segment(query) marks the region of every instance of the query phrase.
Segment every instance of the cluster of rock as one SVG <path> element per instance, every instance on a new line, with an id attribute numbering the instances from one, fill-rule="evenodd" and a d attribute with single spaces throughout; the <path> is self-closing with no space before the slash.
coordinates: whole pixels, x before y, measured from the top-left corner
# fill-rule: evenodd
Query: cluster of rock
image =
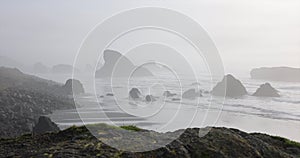
<path id="1" fill-rule="evenodd" d="M 147 102 L 152 102 L 156 101 L 156 97 L 152 96 L 154 95 L 149 94 L 144 97 L 138 88 L 132 88 L 129 92 L 129 98 L 135 100 L 143 100 L 141 99 L 145 98 L 144 100 Z M 171 91 L 165 91 L 163 94 L 164 97 L 172 97 L 177 95 L 174 93 L 169 92 Z"/>
<path id="2" fill-rule="evenodd" d="M 224 77 L 220 83 L 219 81 L 213 89 L 212 88 L 211 94 L 215 96 L 231 97 L 232 98 L 241 97 L 248 94 L 247 90 L 241 82 L 233 76 L 229 74 L 225 76 Z M 277 90 L 276 89 L 272 87 L 270 83 L 265 83 L 259 87 L 253 95 L 253 96 L 262 97 L 280 97 Z M 203 97 L 202 91 L 194 88 L 186 90 L 182 95 L 182 99 L 189 99 L 193 100 L 199 97 Z M 138 99 L 142 99 L 144 98 L 141 92 L 136 88 L 132 88 L 129 93 L 129 98 L 134 100 Z M 163 96 L 167 98 L 176 96 L 176 94 L 169 91 L 164 91 Z M 152 102 L 156 100 L 152 95 L 147 95 L 144 99 L 148 102 Z M 180 98 L 171 98 L 172 101 L 176 101 L 180 100 Z M 204 92 L 205 94 L 210 92 Z"/>
<path id="3" fill-rule="evenodd" d="M 211 128 L 206 136 L 199 137 L 199 128 L 192 128 L 164 133 L 160 133 L 144 130 L 133 132 L 131 139 L 121 139 L 128 136 L 128 132 L 124 132 L 124 129 L 103 124 L 99 124 L 99 128 L 97 133 L 101 133 L 101 139 L 97 139 L 86 127 L 72 127 L 57 133 L 48 133 L 38 136 L 25 135 L 19 138 L 9 139 L 0 139 L 0 157 L 101 157 L 105 158 L 114 157 L 133 157 L 137 158 L 144 157 L 165 157 L 169 158 L 178 157 L 188 158 L 193 157 L 216 157 L 220 158 L 231 157 L 238 157 L 259 158 L 264 157 L 268 158 L 283 157 L 300 157 L 300 144 L 280 137 L 270 136 L 265 134 L 253 133 L 246 133 L 236 129 L 220 128 Z M 112 147 L 101 141 L 102 140 L 122 141 L 129 148 L 135 149 L 135 141 L 141 142 L 138 147 L 155 145 L 159 142 L 160 134 L 167 138 L 172 138 L 177 135 L 177 132 L 183 132 L 179 137 L 166 146 L 162 146 L 154 150 L 145 152 L 140 152 L 122 151 Z M 149 135 L 148 139 L 140 141 L 142 135 Z M 200 129 L 204 131 L 209 129 Z"/>
<path id="4" fill-rule="evenodd" d="M 229 74 L 230 75 L 226 75 L 221 82 L 217 83 L 217 84 L 213 89 L 211 93 L 216 96 L 233 97 L 240 97 L 248 94 L 247 90 L 246 89 L 242 83 L 231 75 Z M 253 95 L 253 96 L 266 97 L 279 97 L 278 91 L 274 88 L 272 87 L 270 83 L 265 83 L 259 87 Z"/>

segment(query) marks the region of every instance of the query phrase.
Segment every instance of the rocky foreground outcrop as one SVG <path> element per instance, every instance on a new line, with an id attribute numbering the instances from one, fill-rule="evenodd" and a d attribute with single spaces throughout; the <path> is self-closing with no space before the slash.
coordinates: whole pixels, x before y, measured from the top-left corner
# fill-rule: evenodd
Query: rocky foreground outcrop
<path id="1" fill-rule="evenodd" d="M 240 97 L 247 94 L 246 88 L 243 85 L 240 81 L 233 76 L 229 74 L 225 76 L 221 82 L 217 83 L 217 85 L 213 88 L 212 93 L 213 95 L 217 96 L 234 97 Z"/>
<path id="2" fill-rule="evenodd" d="M 20 137 L 12 139 L 0 139 L 0 157 L 100 157 L 104 158 L 115 157 L 132 157 L 136 158 L 145 157 L 158 157 L 173 158 L 177 157 L 196 158 L 209 158 L 207 157 L 218 158 L 244 157 L 251 158 L 293 158 L 300 157 L 300 144 L 280 137 L 270 136 L 265 134 L 253 133 L 246 133 L 236 129 L 220 128 L 211 128 L 208 134 L 203 137 L 199 137 L 199 128 L 186 129 L 181 136 L 167 145 L 151 151 L 145 152 L 139 152 L 135 153 L 116 149 L 109 146 L 97 139 L 84 127 L 71 127 L 71 128 L 55 133 L 49 133 L 35 136 L 29 135 L 24 135 Z M 100 129 L 98 132 L 108 139 L 119 139 L 123 137 L 122 134 L 124 130 L 129 128 L 111 127 L 100 123 L 98 126 L 103 126 L 104 131 Z M 133 130 L 138 133 L 143 132 L 146 136 L 148 132 L 152 136 L 160 133 L 158 133 L 145 130 Z M 127 146 L 132 146 L 132 141 L 139 140 L 137 137 L 133 139 L 127 139 Z M 165 135 L 171 135 L 183 130 L 165 133 Z M 140 144 L 140 146 L 148 145 L 150 141 Z M 155 144 L 157 141 L 151 139 L 151 143 Z M 114 134 L 108 134 L 107 131 L 109 131 Z"/>
<path id="3" fill-rule="evenodd" d="M 300 68 L 282 67 L 265 67 L 261 68 L 258 68 L 251 70 L 250 74 L 252 79 L 258 79 L 271 81 L 275 81 L 294 82 L 300 82 Z"/>
<path id="4" fill-rule="evenodd" d="M 280 97 L 280 95 L 279 95 L 277 90 L 276 89 L 272 87 L 270 83 L 264 83 L 266 84 L 262 84 L 256 91 L 253 95 L 253 96 L 264 97 Z"/>

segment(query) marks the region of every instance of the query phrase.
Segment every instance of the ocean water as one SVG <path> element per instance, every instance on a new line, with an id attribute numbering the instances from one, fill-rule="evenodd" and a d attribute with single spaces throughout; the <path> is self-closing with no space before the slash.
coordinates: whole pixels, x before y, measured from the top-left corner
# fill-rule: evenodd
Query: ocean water
<path id="1" fill-rule="evenodd" d="M 135 125 L 143 128 L 162 132 L 173 131 L 179 129 L 191 127 L 198 127 L 215 126 L 236 128 L 248 132 L 257 132 L 270 134 L 285 137 L 300 142 L 300 83 L 284 82 L 270 82 L 272 86 L 278 90 L 281 96 L 278 98 L 263 98 L 251 96 L 260 85 L 266 82 L 261 80 L 253 80 L 246 76 L 242 77 L 237 77 L 245 86 L 249 94 L 241 98 L 231 98 L 213 97 L 209 92 L 218 81 L 211 81 L 210 77 L 203 75 L 196 84 L 194 79 L 185 78 L 179 81 L 167 76 L 161 76 L 157 78 L 142 78 L 130 80 L 120 79 L 110 80 L 96 79 L 93 87 L 85 87 L 88 94 L 83 96 L 76 97 L 77 109 L 56 111 L 50 115 L 51 119 L 55 122 L 62 128 L 66 128 L 72 125 L 79 125 L 95 123 L 106 123 L 116 125 Z M 144 96 L 150 94 L 155 97 L 156 101 L 150 102 L 146 102 L 144 98 L 137 101 L 132 100 L 128 96 L 128 91 L 134 87 L 139 88 Z M 203 97 L 193 100 L 181 98 L 181 93 L 192 88 L 197 88 L 203 92 Z M 71 76 L 69 75 L 39 75 L 42 77 L 63 83 Z M 178 95 L 171 98 L 165 98 L 162 94 L 166 89 Z M 80 80 L 86 85 L 86 81 L 83 76 Z M 114 96 L 107 96 L 107 93 L 112 93 Z M 179 99 L 181 100 L 173 100 L 173 98 Z"/>

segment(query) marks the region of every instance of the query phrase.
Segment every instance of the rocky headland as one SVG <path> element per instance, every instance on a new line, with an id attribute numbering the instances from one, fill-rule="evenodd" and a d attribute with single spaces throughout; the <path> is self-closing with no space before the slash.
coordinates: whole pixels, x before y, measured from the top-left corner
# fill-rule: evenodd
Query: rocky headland
<path id="1" fill-rule="evenodd" d="M 74 104 L 73 99 L 70 98 L 70 94 L 66 92 L 66 87 L 61 84 L 48 80 L 25 74 L 17 69 L 12 68 L 0 67 L 0 133 L 0 137 L 13 137 L 18 136 L 25 133 L 31 132 L 33 127 L 37 122 L 39 117 L 43 115 L 47 115 L 51 113 L 55 110 L 68 109 L 75 108 Z"/>
<path id="2" fill-rule="evenodd" d="M 293 82 L 300 82 L 300 68 L 282 67 L 263 67 L 261 68 L 256 68 L 252 70 L 251 70 L 250 74 L 252 79 L 257 79 L 270 81 L 274 81 Z"/>

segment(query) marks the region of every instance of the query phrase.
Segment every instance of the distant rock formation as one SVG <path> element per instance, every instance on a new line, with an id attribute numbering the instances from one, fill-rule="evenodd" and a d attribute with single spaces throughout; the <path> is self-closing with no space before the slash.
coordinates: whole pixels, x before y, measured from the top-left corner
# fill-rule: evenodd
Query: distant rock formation
<path id="1" fill-rule="evenodd" d="M 276 89 L 272 87 L 270 83 L 264 83 L 266 84 L 262 84 L 256 91 L 253 95 L 253 96 L 266 97 L 280 97 L 280 95 L 279 95 L 277 90 Z"/>
<path id="2" fill-rule="evenodd" d="M 190 89 L 186 91 L 182 94 L 182 98 L 189 99 L 194 99 L 198 97 L 202 97 L 201 91 L 198 91 L 197 93 L 196 89 Z"/>
<path id="3" fill-rule="evenodd" d="M 176 95 L 175 93 L 171 93 L 170 91 L 165 91 L 163 94 L 163 96 L 168 97 L 172 97 Z"/>
<path id="4" fill-rule="evenodd" d="M 68 79 L 63 87 L 62 86 L 63 90 L 67 93 L 66 94 L 70 95 L 77 94 L 81 94 L 85 93 L 84 88 L 82 84 L 79 80 L 73 79 Z"/>
<path id="5" fill-rule="evenodd" d="M 152 102 L 156 101 L 155 97 L 154 97 L 151 95 L 146 95 L 145 100 L 148 102 Z"/>
<path id="6" fill-rule="evenodd" d="M 33 128 L 33 134 L 42 134 L 50 132 L 58 132 L 60 130 L 56 124 L 50 120 L 51 119 L 45 116 L 40 116 L 38 122 Z"/>
<path id="7" fill-rule="evenodd" d="M 114 77 L 129 77 L 132 72 L 133 71 L 134 71 L 133 75 L 134 77 L 153 76 L 153 75 L 150 71 L 143 67 L 135 69 L 136 67 L 130 60 L 118 52 L 117 51 L 109 50 L 105 50 L 103 56 L 105 62 L 103 66 L 98 70 L 96 72 L 96 77 L 99 78 L 111 78 L 113 74 Z M 112 72 L 115 71 L 114 73 Z"/>
<path id="8" fill-rule="evenodd" d="M 25 74 L 18 69 L 14 68 L 0 67 L 0 90 L 3 89 L 10 87 L 19 87 L 27 88 L 44 91 L 48 91 L 49 92 L 55 89 L 57 89 L 59 84 L 55 82 L 48 80 L 36 77 L 31 75 Z"/>
<path id="9" fill-rule="evenodd" d="M 234 97 L 239 97 L 247 94 L 246 88 L 245 88 L 241 82 L 232 76 L 232 75 L 229 74 L 225 76 L 221 82 L 217 83 L 217 85 L 213 88 L 212 93 L 213 95 L 217 96 Z"/>
<path id="10" fill-rule="evenodd" d="M 75 68 L 71 65 L 64 64 L 60 64 L 58 65 L 54 65 L 52 68 L 52 73 L 59 74 L 70 74 L 73 72 L 73 68 L 75 72 L 81 72 L 76 68 Z"/>
<path id="11" fill-rule="evenodd" d="M 33 72 L 36 73 L 42 74 L 47 73 L 49 72 L 49 68 L 43 64 L 39 62 L 39 63 L 34 64 L 33 67 Z"/>
<path id="12" fill-rule="evenodd" d="M 24 64 L 20 63 L 21 62 L 15 61 L 16 60 L 10 58 L 6 56 L 0 56 L 0 66 L 3 66 L 12 68 L 16 68 L 21 69 L 19 68 L 24 68 Z"/>
<path id="13" fill-rule="evenodd" d="M 273 67 L 267 68 L 269 67 L 264 67 L 262 68 L 258 68 L 251 70 L 251 72 L 250 74 L 252 79 L 257 79 L 273 81 L 293 82 L 300 82 L 300 68 L 281 67 Z"/>
<path id="14" fill-rule="evenodd" d="M 135 88 L 132 88 L 129 93 L 129 97 L 132 99 L 139 99 L 141 96 L 141 91 L 140 93 L 139 89 Z"/>

